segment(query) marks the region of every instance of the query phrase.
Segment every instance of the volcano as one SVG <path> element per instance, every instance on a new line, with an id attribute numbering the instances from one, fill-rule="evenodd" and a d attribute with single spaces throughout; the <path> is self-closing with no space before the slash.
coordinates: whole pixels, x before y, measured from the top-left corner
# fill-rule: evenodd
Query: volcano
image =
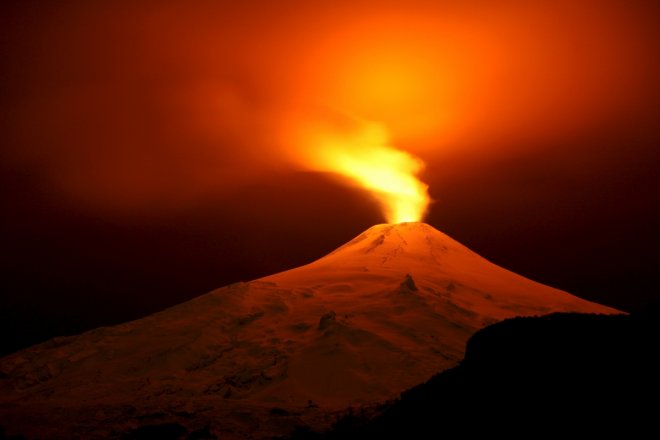
<path id="1" fill-rule="evenodd" d="M 613 314 L 620 312 L 535 282 L 497 266 L 425 223 L 377 224 L 333 252 L 311 264 L 249 282 L 233 284 L 142 319 L 112 327 L 96 329 L 77 336 L 56 338 L 0 359 L 0 410 L 8 433 L 19 432 L 29 437 L 66 438 L 112 438 L 149 426 L 168 426 L 182 437 L 187 432 L 205 432 L 225 438 L 266 438 L 289 433 L 296 425 L 325 426 L 348 407 L 363 408 L 397 397 L 399 393 L 460 362 L 468 338 L 481 328 L 510 317 L 541 315 L 553 312 L 575 312 Z"/>

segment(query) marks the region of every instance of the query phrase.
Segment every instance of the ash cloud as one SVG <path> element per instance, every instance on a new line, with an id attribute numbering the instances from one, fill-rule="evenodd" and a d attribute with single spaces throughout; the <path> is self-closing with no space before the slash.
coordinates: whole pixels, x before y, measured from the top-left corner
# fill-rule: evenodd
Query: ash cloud
<path id="1" fill-rule="evenodd" d="M 197 2 L 181 5 L 152 2 L 78 2 L 40 7 L 27 2 L 7 7 L 2 22 L 2 49 L 6 59 L 2 83 L 3 165 L 20 170 L 60 196 L 86 206 L 120 212 L 181 207 L 213 194 L 230 194 L 271 169 L 292 168 L 289 140 L 281 128 L 309 117 L 309 109 L 324 105 L 387 125 L 397 144 L 430 163 L 450 151 L 465 150 L 467 155 L 493 153 L 473 150 L 486 139 L 502 139 L 499 155 L 504 153 L 509 139 L 549 138 L 581 130 L 628 113 L 643 112 L 658 88 L 652 85 L 657 66 L 648 60 L 658 39 L 644 1 L 627 7 L 601 1 L 595 14 L 591 6 L 561 2 L 553 8 L 535 4 L 498 6 L 493 1 L 456 7 L 428 2 L 339 2 L 335 4 L 284 2 L 277 7 L 248 2 L 241 4 Z M 417 28 L 422 29 L 417 41 L 424 45 L 419 54 L 437 84 L 448 84 L 395 110 L 368 103 L 340 80 L 353 74 L 352 61 L 387 47 L 371 51 L 369 44 L 387 44 Z M 360 33 L 366 33 L 369 43 L 360 43 Z M 396 109 L 398 101 L 382 101 Z M 409 118 L 430 123 L 411 124 Z"/>

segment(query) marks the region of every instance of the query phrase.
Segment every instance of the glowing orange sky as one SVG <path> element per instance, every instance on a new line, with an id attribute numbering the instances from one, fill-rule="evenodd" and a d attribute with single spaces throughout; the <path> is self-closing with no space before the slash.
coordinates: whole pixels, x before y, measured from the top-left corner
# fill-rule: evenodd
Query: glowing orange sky
<path id="1" fill-rule="evenodd" d="M 297 127 L 345 115 L 384 125 L 394 145 L 430 163 L 455 154 L 477 157 L 512 154 L 504 141 L 494 150 L 493 139 L 526 140 L 533 149 L 535 140 L 555 138 L 629 114 L 653 96 L 656 41 L 654 23 L 643 2 L 632 6 L 618 2 L 411 2 L 303 2 L 220 4 L 198 1 L 175 6 L 155 2 L 76 6 L 33 13 L 34 28 L 8 50 L 27 62 L 9 78 L 22 93 L 7 115 L 9 131 L 5 156 L 19 166 L 32 169 L 77 203 L 129 212 L 156 206 L 180 206 L 209 194 L 226 192 L 270 169 L 301 166 L 289 157 Z"/>

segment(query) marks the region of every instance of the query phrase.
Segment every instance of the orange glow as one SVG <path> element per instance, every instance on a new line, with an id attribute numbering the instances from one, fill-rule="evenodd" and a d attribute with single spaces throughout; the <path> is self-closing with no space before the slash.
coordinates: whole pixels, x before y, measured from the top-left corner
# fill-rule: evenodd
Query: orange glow
<path id="1" fill-rule="evenodd" d="M 113 2 L 113 7 L 63 8 L 53 16 L 26 7 L 22 18 L 11 19 L 6 41 L 22 41 L 9 46 L 14 72 L 4 78 L 7 98 L 2 156 L 13 168 L 35 175 L 76 204 L 124 215 L 181 209 L 218 196 L 232 196 L 239 188 L 287 169 L 289 148 L 307 149 L 315 144 L 294 139 L 320 107 L 384 125 L 389 142 L 427 161 L 429 183 L 435 187 L 449 170 L 436 168 L 453 160 L 452 175 L 465 173 L 470 163 L 556 150 L 558 154 L 593 156 L 587 150 L 613 129 L 624 139 L 632 126 L 632 136 L 655 132 L 658 95 L 658 28 L 651 2 L 584 1 L 530 2 L 344 1 L 296 2 L 295 7 L 284 7 L 278 2 L 261 2 L 258 9 L 249 2 L 188 2 L 177 4 Z M 329 129 L 316 134 L 353 143 Z M 34 23 L 29 39 L 21 23 Z M 295 152 L 295 163 L 310 163 Z"/>
<path id="2" fill-rule="evenodd" d="M 454 122 L 452 113 L 457 104 L 457 97 L 469 75 L 467 63 L 462 53 L 469 51 L 468 44 L 455 35 L 451 38 L 446 35 L 446 31 L 438 32 L 436 23 L 413 15 L 385 14 L 380 17 L 358 20 L 324 36 L 318 46 L 307 58 L 305 74 L 307 88 L 304 92 L 308 98 L 342 111 L 385 124 L 392 138 L 408 140 L 419 138 L 428 138 L 432 132 L 437 140 L 439 132 L 446 133 Z"/>
<path id="3" fill-rule="evenodd" d="M 423 220 L 430 202 L 430 198 L 427 192 L 427 186 L 416 177 L 423 167 L 423 161 L 390 145 L 388 133 L 384 126 L 374 123 L 365 123 L 347 133 L 336 129 L 332 130 L 317 127 L 302 140 L 309 145 L 301 159 L 306 167 L 319 171 L 333 172 L 345 177 L 362 188 L 370 191 L 380 204 L 387 223 L 415 222 Z"/>

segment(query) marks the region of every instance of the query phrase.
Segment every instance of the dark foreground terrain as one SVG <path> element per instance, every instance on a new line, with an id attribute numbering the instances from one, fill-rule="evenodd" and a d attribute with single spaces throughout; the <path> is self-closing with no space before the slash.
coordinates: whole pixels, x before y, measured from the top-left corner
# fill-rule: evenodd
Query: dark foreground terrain
<path id="1" fill-rule="evenodd" d="M 300 427 L 292 439 L 460 438 L 478 435 L 536 438 L 546 435 L 561 436 L 580 434 L 589 436 L 609 434 L 621 438 L 657 438 L 660 427 L 660 351 L 657 312 L 631 316 L 621 315 L 615 316 L 572 314 L 557 314 L 533 318 L 515 318 L 492 325 L 478 332 L 469 340 L 464 361 L 457 367 L 439 374 L 428 381 L 403 393 L 400 399 L 377 411 L 375 416 L 358 410 L 338 420 L 329 432 L 322 434 Z"/>
<path id="2" fill-rule="evenodd" d="M 623 438 L 656 438 L 660 429 L 660 370 L 657 311 L 634 315 L 618 315 L 554 314 L 542 317 L 510 319 L 490 326 L 478 332 L 469 340 L 465 358 L 459 366 L 436 375 L 428 381 L 403 393 L 399 399 L 377 408 L 356 408 L 339 418 L 328 432 L 321 433 L 299 425 L 288 440 L 326 439 L 427 438 L 460 438 L 478 435 L 536 438 L 548 435 L 613 435 Z M 191 431 L 178 423 L 146 424 L 133 430 L 116 434 L 116 438 L 137 439 L 215 439 L 225 437 L 208 428 Z M 8 437 L 0 428 L 0 439 L 24 439 L 21 435 Z"/>

